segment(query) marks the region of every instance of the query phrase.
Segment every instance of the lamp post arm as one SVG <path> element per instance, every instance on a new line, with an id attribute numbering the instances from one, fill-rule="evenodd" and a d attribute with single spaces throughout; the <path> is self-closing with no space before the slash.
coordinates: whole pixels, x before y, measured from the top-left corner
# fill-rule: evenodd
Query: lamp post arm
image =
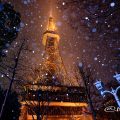
<path id="1" fill-rule="evenodd" d="M 116 93 L 117 93 L 117 92 L 120 88 L 120 86 L 115 90 L 112 89 L 112 91 L 106 91 L 106 90 L 100 93 L 103 95 L 106 93 L 109 93 L 113 95 L 119 107 L 120 107 L 120 101 Z"/>
<path id="2" fill-rule="evenodd" d="M 117 93 L 120 88 L 120 86 L 118 87 L 117 88 L 115 92 L 116 92 L 117 95 Z"/>
<path id="3" fill-rule="evenodd" d="M 104 94 L 109 93 L 113 95 L 113 93 L 111 91 L 105 90 L 106 91 L 102 91 L 101 94 L 104 95 Z"/>

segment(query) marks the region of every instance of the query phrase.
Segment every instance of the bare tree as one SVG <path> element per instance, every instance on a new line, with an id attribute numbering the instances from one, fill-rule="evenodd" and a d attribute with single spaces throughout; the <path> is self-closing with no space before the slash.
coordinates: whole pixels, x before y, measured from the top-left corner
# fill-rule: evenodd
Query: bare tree
<path id="1" fill-rule="evenodd" d="M 18 65 L 18 63 L 20 56 L 24 43 L 25 40 L 24 40 L 21 45 L 17 54 L 15 57 L 14 61 L 15 63 L 13 67 L 12 77 L 10 79 L 9 77 L 10 83 L 5 96 L 1 109 L 0 116 L 0 120 L 2 117 L 2 113 L 3 115 L 4 108 L 6 104 L 7 99 L 12 87 L 12 85 L 15 79 L 16 70 Z M 7 75 L 6 74 L 6 76 L 7 76 Z"/>

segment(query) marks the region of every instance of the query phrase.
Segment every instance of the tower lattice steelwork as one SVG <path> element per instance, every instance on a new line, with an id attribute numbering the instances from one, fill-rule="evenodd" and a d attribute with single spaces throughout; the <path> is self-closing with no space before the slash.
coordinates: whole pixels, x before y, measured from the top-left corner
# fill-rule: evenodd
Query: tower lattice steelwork
<path id="1" fill-rule="evenodd" d="M 49 85 L 67 85 L 69 84 L 70 86 L 70 82 L 68 77 L 67 72 L 65 67 L 61 56 L 59 50 L 59 42 L 60 38 L 56 31 L 56 28 L 52 17 L 49 18 L 48 28 L 47 26 L 47 31 L 44 33 L 42 42 L 45 48 L 45 52 L 43 58 L 43 62 L 41 66 L 40 78 L 40 82 L 42 82 L 42 84 Z"/>

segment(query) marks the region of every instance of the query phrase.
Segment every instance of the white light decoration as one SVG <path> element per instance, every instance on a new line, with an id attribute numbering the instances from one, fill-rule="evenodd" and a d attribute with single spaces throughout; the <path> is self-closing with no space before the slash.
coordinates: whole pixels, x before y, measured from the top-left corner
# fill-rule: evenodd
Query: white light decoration
<path id="1" fill-rule="evenodd" d="M 120 74 L 116 73 L 117 74 L 112 77 L 115 78 L 120 85 Z"/>
<path id="2" fill-rule="evenodd" d="M 99 91 L 101 91 L 103 89 L 102 82 L 97 80 L 94 84 Z"/>
<path id="3" fill-rule="evenodd" d="M 107 94 L 108 93 L 113 95 L 117 103 L 118 107 L 120 107 L 120 100 L 117 94 L 118 94 L 119 89 L 120 91 L 120 86 L 119 86 L 115 89 L 112 88 L 110 91 L 106 90 L 104 90 L 104 86 L 102 82 L 97 80 L 94 84 L 95 85 L 97 89 L 104 98 L 105 94 Z M 115 73 L 117 74 L 112 77 L 116 78 L 116 79 L 120 84 L 120 74 Z"/>

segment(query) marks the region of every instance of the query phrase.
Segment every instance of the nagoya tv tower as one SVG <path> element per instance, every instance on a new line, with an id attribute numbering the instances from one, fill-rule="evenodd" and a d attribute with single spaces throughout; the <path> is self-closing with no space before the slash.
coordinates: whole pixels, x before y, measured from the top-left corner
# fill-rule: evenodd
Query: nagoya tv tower
<path id="1" fill-rule="evenodd" d="M 35 80 L 36 83 L 31 84 L 31 83 L 26 86 L 25 85 L 26 90 L 24 96 L 23 96 L 25 100 L 21 103 L 23 103 L 22 107 L 20 120 L 68 120 L 72 119 L 76 120 L 83 119 L 84 116 L 81 116 L 83 108 L 87 108 L 88 106 L 86 102 L 86 97 L 84 88 L 79 86 L 73 86 L 74 82 L 69 79 L 68 75 L 61 56 L 60 54 L 59 47 L 60 36 L 57 32 L 56 26 L 53 18 L 52 15 L 49 16 L 47 28 L 43 35 L 42 43 L 44 47 L 44 53 L 41 66 L 40 65 L 39 75 L 37 76 L 37 80 Z M 85 119 L 83 120 L 88 120 L 89 116 Z"/>
<path id="2" fill-rule="evenodd" d="M 41 74 L 39 81 L 40 79 L 40 84 L 42 81 L 42 84 L 49 85 L 62 85 L 69 84 L 68 81 L 69 80 L 67 74 L 66 69 L 63 62 L 62 58 L 59 51 L 59 44 L 60 38 L 57 32 L 55 22 L 54 24 L 54 20 L 52 16 L 50 16 L 49 19 L 47 29 L 44 33 L 43 36 L 42 44 L 43 43 L 45 49 L 45 53 L 43 57 L 43 62 L 41 66 L 41 70 L 40 74 Z"/>

